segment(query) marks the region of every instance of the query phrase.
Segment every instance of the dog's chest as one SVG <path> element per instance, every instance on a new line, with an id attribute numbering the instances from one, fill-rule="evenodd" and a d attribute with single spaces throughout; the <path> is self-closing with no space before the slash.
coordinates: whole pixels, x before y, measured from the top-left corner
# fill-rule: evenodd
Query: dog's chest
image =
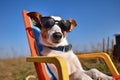
<path id="1" fill-rule="evenodd" d="M 72 55 L 74 55 L 72 51 L 71 50 L 67 52 L 61 51 L 59 51 L 46 49 L 42 51 L 42 55 L 47 56 L 60 56 L 67 60 L 69 57 L 69 60 L 72 59 Z"/>
<path id="2" fill-rule="evenodd" d="M 72 50 L 71 50 L 67 52 L 58 51 L 52 50 L 51 51 L 47 50 L 43 50 L 42 54 L 45 56 L 59 56 L 63 58 L 63 60 L 64 58 L 67 64 L 69 74 L 70 74 L 74 73 L 77 69 L 78 68 L 74 65 L 77 64 L 74 62 L 78 62 L 78 59 L 75 58 L 77 58 L 73 52 Z"/>

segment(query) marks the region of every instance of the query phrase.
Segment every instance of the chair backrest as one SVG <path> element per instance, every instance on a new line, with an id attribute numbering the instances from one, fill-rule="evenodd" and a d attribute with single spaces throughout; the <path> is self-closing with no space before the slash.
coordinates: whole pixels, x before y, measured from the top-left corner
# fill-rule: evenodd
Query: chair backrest
<path id="1" fill-rule="evenodd" d="M 39 42 L 40 30 L 32 25 L 31 22 L 30 18 L 29 17 L 28 15 L 27 17 L 27 13 L 29 13 L 25 10 L 22 11 L 24 22 L 25 27 L 27 36 L 28 37 L 28 41 L 31 53 L 31 56 L 41 56 L 42 46 Z M 34 63 L 35 67 L 38 77 L 39 80 L 52 80 L 50 79 L 55 80 L 56 80 L 55 76 L 53 74 L 50 70 L 48 66 L 46 66 L 48 65 L 44 63 L 40 63 L 36 62 Z"/>

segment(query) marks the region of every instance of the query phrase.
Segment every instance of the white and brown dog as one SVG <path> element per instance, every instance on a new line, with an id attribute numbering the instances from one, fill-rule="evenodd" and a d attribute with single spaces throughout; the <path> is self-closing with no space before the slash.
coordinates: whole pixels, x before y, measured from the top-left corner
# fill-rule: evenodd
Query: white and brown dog
<path id="1" fill-rule="evenodd" d="M 28 12 L 28 17 L 29 15 L 34 25 L 38 27 L 41 31 L 40 38 L 40 42 L 43 46 L 43 48 L 42 55 L 47 56 L 60 56 L 64 58 L 67 64 L 69 76 L 70 78 L 70 80 L 113 80 L 113 78 L 102 73 L 96 69 L 92 69 L 87 71 L 82 68 L 81 64 L 78 59 L 76 55 L 74 54 L 72 50 L 71 51 L 72 46 L 67 42 L 66 35 L 67 32 L 71 32 L 72 30 L 76 25 L 76 23 L 74 19 L 64 20 L 60 17 L 52 16 L 47 16 L 43 17 L 40 13 L 36 12 L 30 12 L 29 14 Z M 58 76 L 56 67 L 52 64 L 48 64 L 49 68 L 53 71 L 54 74 L 57 78 L 58 80 Z"/>

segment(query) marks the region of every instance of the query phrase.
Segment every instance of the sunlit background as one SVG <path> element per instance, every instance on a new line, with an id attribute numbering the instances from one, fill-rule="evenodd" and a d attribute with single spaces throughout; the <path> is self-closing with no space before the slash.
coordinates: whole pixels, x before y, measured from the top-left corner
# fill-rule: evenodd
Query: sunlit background
<path id="1" fill-rule="evenodd" d="M 52 15 L 60 16 L 65 19 L 73 18 L 75 19 L 77 23 L 77 27 L 70 33 L 68 33 L 68 41 L 73 45 L 73 49 L 76 50 L 76 49 L 82 52 L 82 51 L 86 50 L 87 51 L 91 51 L 91 45 L 97 46 L 98 44 L 102 44 L 103 37 L 104 38 L 106 39 L 108 36 L 111 41 L 113 37 L 114 39 L 114 34 L 119 33 L 120 31 L 120 0 L 1 0 L 0 3 L 0 58 L 10 57 L 23 56 L 30 55 L 29 47 L 28 45 L 26 33 L 24 27 L 23 19 L 22 14 L 22 10 L 34 11 L 39 12 L 45 16 Z"/>

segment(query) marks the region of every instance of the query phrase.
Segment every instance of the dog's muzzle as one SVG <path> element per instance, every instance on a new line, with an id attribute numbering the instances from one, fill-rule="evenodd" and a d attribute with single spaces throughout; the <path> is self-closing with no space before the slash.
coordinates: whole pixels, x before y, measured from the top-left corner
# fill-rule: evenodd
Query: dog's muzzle
<path id="1" fill-rule="evenodd" d="M 59 42 L 61 40 L 62 36 L 63 35 L 59 32 L 55 32 L 54 34 L 53 32 L 53 36 L 52 34 L 54 41 L 55 42 Z"/>

